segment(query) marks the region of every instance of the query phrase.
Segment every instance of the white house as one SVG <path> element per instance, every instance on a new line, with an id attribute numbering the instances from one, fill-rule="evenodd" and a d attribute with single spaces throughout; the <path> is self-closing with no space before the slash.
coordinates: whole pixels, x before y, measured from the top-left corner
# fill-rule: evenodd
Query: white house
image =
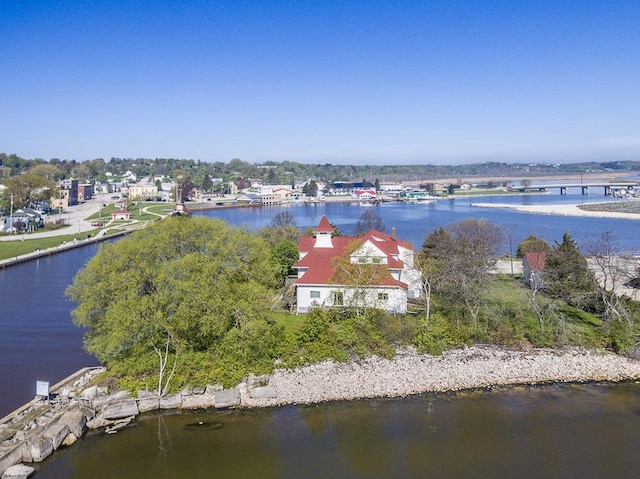
<path id="1" fill-rule="evenodd" d="M 361 237 L 334 236 L 335 230 L 324 215 L 313 232 L 313 236 L 301 236 L 299 243 L 299 259 L 293 266 L 298 272 L 296 283 L 297 312 L 306 312 L 313 307 L 334 307 L 351 305 L 356 301 L 369 307 L 376 307 L 390 312 L 404 314 L 407 309 L 407 298 L 421 296 L 421 272 L 414 268 L 415 251 L 412 245 L 395 237 L 395 229 L 391 236 L 373 229 Z M 348 260 L 354 264 L 373 264 L 383 269 L 377 280 L 363 285 L 341 284 L 335 280 L 334 259 L 343 255 L 352 250 Z"/>
<path id="2" fill-rule="evenodd" d="M 120 220 L 129 220 L 131 216 L 131 214 L 128 210 L 120 209 L 121 210 L 117 210 L 112 213 L 112 219 L 113 221 Z"/>

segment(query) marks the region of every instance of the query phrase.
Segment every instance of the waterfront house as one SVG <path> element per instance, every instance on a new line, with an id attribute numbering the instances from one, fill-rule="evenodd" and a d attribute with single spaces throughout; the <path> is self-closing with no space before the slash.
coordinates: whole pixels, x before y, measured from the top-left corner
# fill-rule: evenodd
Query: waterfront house
<path id="1" fill-rule="evenodd" d="M 372 229 L 361 237 L 335 236 L 335 229 L 329 222 L 324 215 L 313 232 L 313 236 L 302 236 L 299 241 L 299 260 L 292 266 L 299 272 L 295 282 L 296 290 L 297 312 L 306 312 L 313 307 L 347 307 L 357 302 L 364 305 L 402 314 L 406 313 L 408 298 L 421 296 L 421 272 L 414 267 L 415 251 L 411 243 L 395 238 L 395 231 L 390 235 Z M 336 280 L 335 259 L 346 254 L 350 250 L 349 261 L 352 264 L 372 265 L 379 270 L 374 281 L 369 281 L 364 284 L 342 284 Z"/>

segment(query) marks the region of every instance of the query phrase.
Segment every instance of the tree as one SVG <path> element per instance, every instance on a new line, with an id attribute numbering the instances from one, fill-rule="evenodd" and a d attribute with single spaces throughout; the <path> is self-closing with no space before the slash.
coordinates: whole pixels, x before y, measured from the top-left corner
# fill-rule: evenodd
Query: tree
<path id="1" fill-rule="evenodd" d="M 46 163 L 48 164 L 38 164 L 34 166 L 29 169 L 29 173 L 40 176 L 52 181 L 58 181 L 64 177 L 64 173 L 61 169 L 54 165 Z"/>
<path id="2" fill-rule="evenodd" d="M 19 175 L 7 179 L 4 183 L 6 187 L 3 195 L 6 204 L 12 194 L 14 208 L 20 208 L 25 207 L 36 201 L 49 200 L 53 194 L 57 191 L 57 186 L 55 182 L 44 177 L 30 173 Z"/>
<path id="3" fill-rule="evenodd" d="M 516 257 L 520 258 L 524 257 L 526 253 L 531 252 L 551 252 L 551 246 L 543 239 L 539 238 L 534 235 L 531 235 L 518 245 L 516 252 Z"/>
<path id="4" fill-rule="evenodd" d="M 286 211 L 283 211 L 276 214 L 270 223 L 271 227 L 277 228 L 282 227 L 287 227 L 292 226 L 297 228 L 297 222 L 294 216 L 290 212 Z"/>
<path id="5" fill-rule="evenodd" d="M 298 247 L 297 243 L 287 238 L 283 238 L 270 249 L 270 262 L 277 268 L 280 285 L 284 284 L 288 275 L 295 273 L 292 268 L 293 264 L 299 259 Z"/>
<path id="6" fill-rule="evenodd" d="M 355 226 L 355 235 L 360 235 L 364 234 L 370 230 L 376 230 L 381 232 L 385 232 L 386 228 L 381 218 L 377 213 L 370 209 L 363 211 L 360 217 Z"/>
<path id="7" fill-rule="evenodd" d="M 548 255 L 542 277 L 545 290 L 551 297 L 561 299 L 576 307 L 584 307 L 590 304 L 593 297 L 595 283 L 593 274 L 589 269 L 587 261 L 580 251 L 577 244 L 567 231 L 563 236 L 562 243 L 556 245 Z"/>
<path id="8" fill-rule="evenodd" d="M 202 190 L 206 192 L 210 192 L 212 190 L 213 186 L 213 182 L 208 174 L 205 174 L 202 183 Z"/>
<path id="9" fill-rule="evenodd" d="M 432 274 L 431 285 L 437 292 L 453 300 L 462 304 L 471 317 L 474 327 L 476 327 L 482 301 L 482 294 L 490 278 L 490 270 L 495 264 L 497 252 L 503 241 L 503 232 L 499 226 L 486 220 L 474 219 L 468 219 L 451 224 L 446 229 L 439 229 L 429 235 L 423 244 L 422 263 L 429 261 L 429 270 Z"/>
<path id="10" fill-rule="evenodd" d="M 270 168 L 268 174 L 268 181 L 267 179 L 268 184 L 273 185 L 279 183 L 279 178 L 277 172 L 274 168 Z"/>
<path id="11" fill-rule="evenodd" d="M 177 201 L 180 202 L 186 201 L 190 199 L 193 193 L 194 187 L 193 183 L 190 177 L 186 176 L 187 177 L 183 177 L 179 183 L 178 188 L 179 193 Z"/>
<path id="12" fill-rule="evenodd" d="M 585 248 L 589 258 L 589 262 L 594 273 L 594 278 L 599 286 L 599 296 L 602 306 L 601 316 L 608 328 L 612 321 L 625 322 L 629 324 L 633 323 L 632 313 L 627 305 L 628 301 L 620 294 L 621 286 L 636 276 L 640 260 L 632 253 L 618 251 L 616 244 L 617 238 L 614 232 L 610 230 L 604 230 L 599 237 L 587 243 Z"/>
<path id="13" fill-rule="evenodd" d="M 359 260 L 364 257 L 364 261 L 352 261 L 351 256 L 362 247 L 362 243 L 354 239 L 347 247 L 343 254 L 332 259 L 332 263 L 334 272 L 331 278 L 331 282 L 337 285 L 334 294 L 345 307 L 353 308 L 358 316 L 362 315 L 366 318 L 368 309 L 376 306 L 377 299 L 376 292 L 372 290 L 371 286 L 384 284 L 392 277 L 385 264 L 376 263 L 374 256 L 363 250 L 358 251 Z M 371 256 L 370 262 L 366 259 Z"/>
<path id="14" fill-rule="evenodd" d="M 272 249 L 284 240 L 288 240 L 294 244 L 296 249 L 296 257 L 297 255 L 297 243 L 300 236 L 300 231 L 297 226 L 297 223 L 294 216 L 289 211 L 282 211 L 275 215 L 269 226 L 263 227 L 260 231 L 260 235 Z"/>
<path id="15" fill-rule="evenodd" d="M 276 282 L 276 270 L 269 260 L 269 252 L 263 240 L 243 229 L 232 227 L 221 221 L 204 218 L 176 217 L 135 233 L 130 237 L 102 247 L 97 255 L 76 276 L 66 295 L 78 304 L 73 313 L 74 323 L 87 329 L 84 338 L 85 348 L 104 363 L 154 349 L 163 350 L 168 337 L 172 352 L 209 350 L 221 341 L 230 330 L 243 327 L 251 321 L 266 319 Z"/>
<path id="16" fill-rule="evenodd" d="M 316 182 L 315 180 L 311 180 L 306 183 L 305 184 L 302 189 L 303 194 L 305 194 L 308 196 L 313 197 L 317 196 L 318 191 L 318 187 Z"/>

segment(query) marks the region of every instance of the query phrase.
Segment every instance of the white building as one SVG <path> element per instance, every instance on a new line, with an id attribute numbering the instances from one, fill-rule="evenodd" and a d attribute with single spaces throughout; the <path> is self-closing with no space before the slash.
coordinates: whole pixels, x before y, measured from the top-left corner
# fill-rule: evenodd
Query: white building
<path id="1" fill-rule="evenodd" d="M 407 298 L 421 296 L 421 272 L 414 267 L 415 252 L 412 244 L 395 238 L 395 232 L 390 235 L 373 230 L 361 237 L 351 237 L 333 236 L 335 230 L 324 215 L 312 236 L 301 236 L 299 243 L 299 251 L 300 259 L 294 265 L 298 272 L 296 283 L 297 312 L 306 312 L 313 307 L 327 307 L 348 306 L 357 304 L 383 309 L 389 312 L 404 314 L 407 310 Z M 369 277 L 359 285 L 354 282 L 341 282 L 336 279 L 335 258 L 346 255 L 349 250 L 349 263 L 372 266 L 380 269 L 376 271 L 375 278 Z"/>

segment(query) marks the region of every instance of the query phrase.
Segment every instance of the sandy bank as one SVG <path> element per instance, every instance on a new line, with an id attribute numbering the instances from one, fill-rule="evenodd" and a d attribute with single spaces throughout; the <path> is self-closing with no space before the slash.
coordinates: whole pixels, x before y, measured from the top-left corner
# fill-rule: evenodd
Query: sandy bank
<path id="1" fill-rule="evenodd" d="M 640 379 L 640 362 L 611 353 L 572 348 L 564 350 L 538 349 L 515 351 L 493 346 L 475 346 L 446 352 L 441 356 L 420 355 L 411 350 L 402 352 L 390 360 L 377 357 L 370 357 L 360 361 L 345 363 L 337 363 L 329 361 L 292 370 L 278 370 L 270 377 L 269 384 L 277 390 L 277 398 L 252 398 L 243 393 L 243 405 L 251 407 L 275 406 L 289 404 L 310 404 L 324 401 L 403 396 L 428 392 L 440 392 L 496 386 L 556 382 L 618 381 Z"/>
<path id="2" fill-rule="evenodd" d="M 589 211 L 579 208 L 579 205 L 568 205 L 564 204 L 558 205 L 549 204 L 545 205 L 518 205 L 495 203 L 472 203 L 470 206 L 486 208 L 502 208 L 529 213 L 554 215 L 599 217 L 625 219 L 640 219 L 640 214 L 616 212 L 598 211 Z"/>

